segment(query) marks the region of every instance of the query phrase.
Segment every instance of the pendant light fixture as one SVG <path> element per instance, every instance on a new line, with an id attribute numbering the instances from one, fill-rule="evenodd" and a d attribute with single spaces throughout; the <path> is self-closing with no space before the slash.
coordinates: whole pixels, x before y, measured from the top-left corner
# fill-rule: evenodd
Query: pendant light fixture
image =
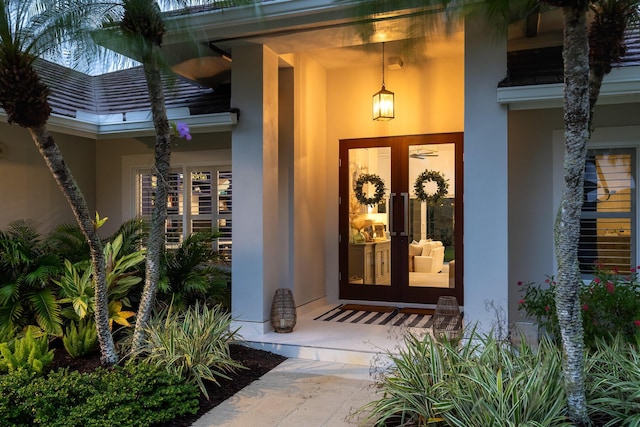
<path id="1" fill-rule="evenodd" d="M 385 65 L 384 58 L 384 41 L 382 44 L 382 89 L 373 95 L 373 120 L 386 121 L 390 120 L 394 118 L 394 93 L 385 89 L 384 70 Z"/>

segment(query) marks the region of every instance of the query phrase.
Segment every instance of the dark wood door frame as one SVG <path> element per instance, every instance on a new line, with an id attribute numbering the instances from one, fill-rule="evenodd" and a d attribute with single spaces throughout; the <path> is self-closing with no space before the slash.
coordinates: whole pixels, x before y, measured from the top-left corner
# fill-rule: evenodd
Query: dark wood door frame
<path id="1" fill-rule="evenodd" d="M 440 296 L 454 295 L 463 306 L 464 291 L 463 286 L 463 196 L 463 133 L 442 133 L 435 134 L 399 136 L 340 140 L 339 153 L 340 158 L 339 181 L 341 201 L 339 208 L 339 221 L 340 239 L 339 248 L 340 290 L 339 295 L 340 299 L 435 304 Z M 406 188 L 408 169 L 408 147 L 412 145 L 433 144 L 453 143 L 455 148 L 455 192 L 456 196 L 454 204 L 455 226 L 455 288 L 415 287 L 408 286 L 409 281 L 408 258 L 409 236 L 398 236 L 391 238 L 392 262 L 392 286 L 359 285 L 349 284 L 348 269 L 349 229 L 349 172 L 348 155 L 349 149 L 356 148 L 391 147 L 392 164 L 390 193 L 412 192 L 413 188 Z M 402 197 L 393 197 L 391 209 L 398 213 L 404 208 Z M 403 227 L 401 215 L 394 215 L 394 224 L 389 224 L 390 228 L 399 230 Z"/>

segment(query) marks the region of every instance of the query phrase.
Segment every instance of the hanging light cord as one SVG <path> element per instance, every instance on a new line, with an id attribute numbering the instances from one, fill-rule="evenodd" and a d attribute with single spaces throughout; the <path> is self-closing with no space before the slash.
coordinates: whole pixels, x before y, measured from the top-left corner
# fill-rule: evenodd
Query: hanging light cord
<path id="1" fill-rule="evenodd" d="M 384 47 L 385 43 L 383 41 L 382 43 L 382 86 L 383 90 L 385 88 L 384 73 Z"/>

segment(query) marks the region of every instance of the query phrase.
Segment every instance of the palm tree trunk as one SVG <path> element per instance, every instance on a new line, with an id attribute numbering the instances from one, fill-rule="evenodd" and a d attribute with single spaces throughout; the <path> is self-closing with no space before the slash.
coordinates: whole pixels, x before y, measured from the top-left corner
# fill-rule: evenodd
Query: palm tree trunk
<path id="1" fill-rule="evenodd" d="M 574 422 L 581 425 L 589 424 L 586 401 L 584 381 L 584 342 L 581 310 L 578 293 L 581 282 L 578 259 L 578 245 L 580 234 L 580 219 L 583 200 L 583 187 L 586 146 L 589 138 L 590 110 L 588 87 L 589 69 L 589 50 L 586 20 L 586 6 L 563 7 L 564 25 L 564 46 L 563 50 L 565 83 L 564 102 L 565 137 L 564 182 L 562 198 L 555 231 L 556 254 L 558 265 L 558 277 L 555 298 L 564 354 L 564 380 L 568 401 L 569 415 Z"/>
<path id="2" fill-rule="evenodd" d="M 153 211 L 147 248 L 145 283 L 137 315 L 132 346 L 133 354 L 137 354 L 141 350 L 145 336 L 145 331 L 151 314 L 160 276 L 160 265 L 165 239 L 165 225 L 167 214 L 167 200 L 169 180 L 171 145 L 171 137 L 169 124 L 167 116 L 161 77 L 161 74 L 157 65 L 152 59 L 143 63 L 144 70 L 148 88 L 156 137 L 155 148 L 155 172 L 157 180 L 155 203 Z"/>
<path id="3" fill-rule="evenodd" d="M 29 128 L 32 138 L 64 195 L 68 201 L 79 225 L 90 246 L 91 258 L 94 271 L 94 284 L 96 305 L 95 316 L 98 337 L 101 353 L 101 361 L 104 366 L 114 366 L 119 360 L 109 326 L 109 318 L 104 251 L 102 242 L 96 231 L 95 225 L 92 219 L 84 197 L 65 162 L 59 149 L 53 138 L 49 133 L 44 125 Z"/>

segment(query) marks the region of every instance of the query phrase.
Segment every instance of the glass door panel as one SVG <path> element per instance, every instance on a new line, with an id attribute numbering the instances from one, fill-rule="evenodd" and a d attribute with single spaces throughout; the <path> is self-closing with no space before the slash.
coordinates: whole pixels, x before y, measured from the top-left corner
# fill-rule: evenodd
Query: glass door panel
<path id="1" fill-rule="evenodd" d="M 408 187 L 410 191 L 409 208 L 409 287 L 455 288 L 455 184 L 455 143 L 444 144 L 430 144 L 410 145 L 408 152 Z"/>
<path id="2" fill-rule="evenodd" d="M 349 218 L 348 225 L 349 229 L 345 235 L 349 237 L 348 248 L 348 280 L 350 284 L 356 284 L 380 286 L 391 286 L 391 250 L 388 230 L 389 224 L 389 217 L 388 208 L 391 183 L 391 147 L 373 147 L 371 148 L 356 148 L 348 150 L 348 186 L 348 214 Z"/>

